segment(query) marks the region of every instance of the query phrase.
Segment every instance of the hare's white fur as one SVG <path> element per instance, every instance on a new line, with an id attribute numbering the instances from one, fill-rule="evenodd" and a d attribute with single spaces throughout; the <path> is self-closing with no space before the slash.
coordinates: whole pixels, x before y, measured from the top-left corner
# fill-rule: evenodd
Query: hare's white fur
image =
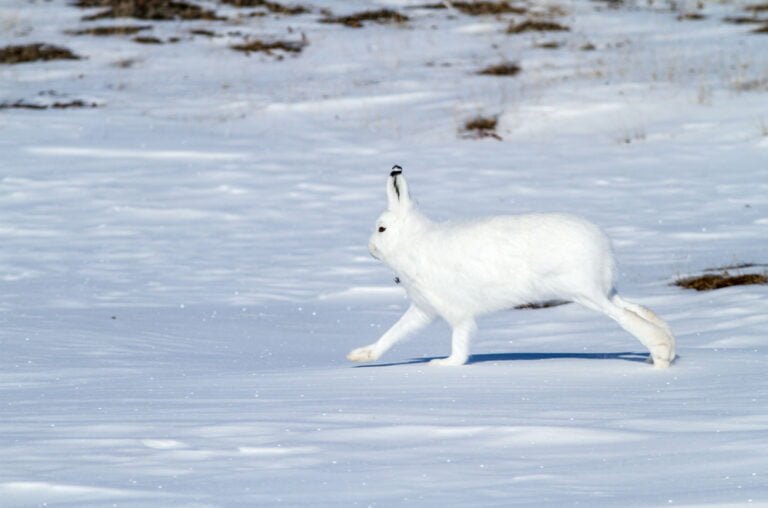
<path id="1" fill-rule="evenodd" d="M 400 171 L 393 171 L 387 181 L 388 209 L 379 218 L 369 244 L 371 254 L 385 263 L 394 271 L 412 301 L 410 308 L 376 343 L 349 352 L 348 359 L 354 361 L 374 361 L 395 344 L 440 316 L 452 326 L 452 351 L 449 357 L 431 362 L 440 365 L 460 365 L 467 362 L 476 316 L 526 303 L 557 299 L 573 301 L 608 315 L 649 349 L 654 366 L 661 368 L 668 367 L 675 357 L 675 340 L 667 324 L 645 307 L 623 300 L 614 289 L 615 265 L 610 241 L 597 226 L 581 218 L 563 214 L 533 214 L 502 216 L 457 223 L 433 223 L 421 213 L 411 199 L 406 181 Z"/>

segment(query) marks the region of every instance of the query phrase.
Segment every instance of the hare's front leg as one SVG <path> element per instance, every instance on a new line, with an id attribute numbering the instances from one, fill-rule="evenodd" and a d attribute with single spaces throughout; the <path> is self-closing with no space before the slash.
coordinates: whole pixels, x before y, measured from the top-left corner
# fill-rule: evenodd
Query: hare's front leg
<path id="1" fill-rule="evenodd" d="M 467 319 L 457 324 L 453 325 L 452 340 L 452 351 L 449 357 L 442 359 L 437 359 L 430 361 L 430 365 L 447 366 L 457 366 L 465 364 L 469 357 L 469 350 L 471 338 L 477 328 L 474 319 Z"/>
<path id="2" fill-rule="evenodd" d="M 373 344 L 363 347 L 355 349 L 347 355 L 347 359 L 351 361 L 362 362 L 377 360 L 383 353 L 390 349 L 393 345 L 432 322 L 435 316 L 412 304 L 399 320 Z"/>

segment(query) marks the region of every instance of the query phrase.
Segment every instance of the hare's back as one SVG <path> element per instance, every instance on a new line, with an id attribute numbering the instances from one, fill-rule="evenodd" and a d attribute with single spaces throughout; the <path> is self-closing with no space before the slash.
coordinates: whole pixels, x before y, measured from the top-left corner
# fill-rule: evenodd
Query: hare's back
<path id="1" fill-rule="evenodd" d="M 613 257 L 610 242 L 600 228 L 585 219 L 576 216 L 564 214 L 525 214 L 493 217 L 476 224 L 473 232 L 468 231 L 477 256 L 495 264 L 501 264 L 510 269 L 525 269 L 536 274 L 574 271 L 589 272 L 593 270 L 608 271 L 602 276 L 612 277 Z"/>

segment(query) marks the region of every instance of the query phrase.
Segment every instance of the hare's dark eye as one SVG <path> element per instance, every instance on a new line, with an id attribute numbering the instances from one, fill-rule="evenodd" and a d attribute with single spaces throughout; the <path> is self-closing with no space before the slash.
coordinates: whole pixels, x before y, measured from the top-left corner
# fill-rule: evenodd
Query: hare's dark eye
<path id="1" fill-rule="evenodd" d="M 378 228 L 378 232 L 381 233 L 382 233 L 386 231 L 386 227 L 382 226 L 381 226 Z"/>

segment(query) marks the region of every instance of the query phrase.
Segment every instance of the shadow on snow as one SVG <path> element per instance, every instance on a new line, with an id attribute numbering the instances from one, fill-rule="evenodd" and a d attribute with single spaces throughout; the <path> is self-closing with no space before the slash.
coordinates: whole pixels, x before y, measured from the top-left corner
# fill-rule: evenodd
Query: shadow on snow
<path id="1" fill-rule="evenodd" d="M 527 361 L 542 360 L 567 359 L 600 360 L 619 360 L 633 362 L 649 362 L 649 353 L 624 352 L 610 353 L 565 353 L 501 353 L 479 354 L 471 355 L 467 363 L 468 365 L 487 362 Z M 415 358 L 399 362 L 381 363 L 355 366 L 354 368 L 363 368 L 386 367 L 428 363 L 429 361 L 442 357 L 424 357 L 422 358 Z"/>

